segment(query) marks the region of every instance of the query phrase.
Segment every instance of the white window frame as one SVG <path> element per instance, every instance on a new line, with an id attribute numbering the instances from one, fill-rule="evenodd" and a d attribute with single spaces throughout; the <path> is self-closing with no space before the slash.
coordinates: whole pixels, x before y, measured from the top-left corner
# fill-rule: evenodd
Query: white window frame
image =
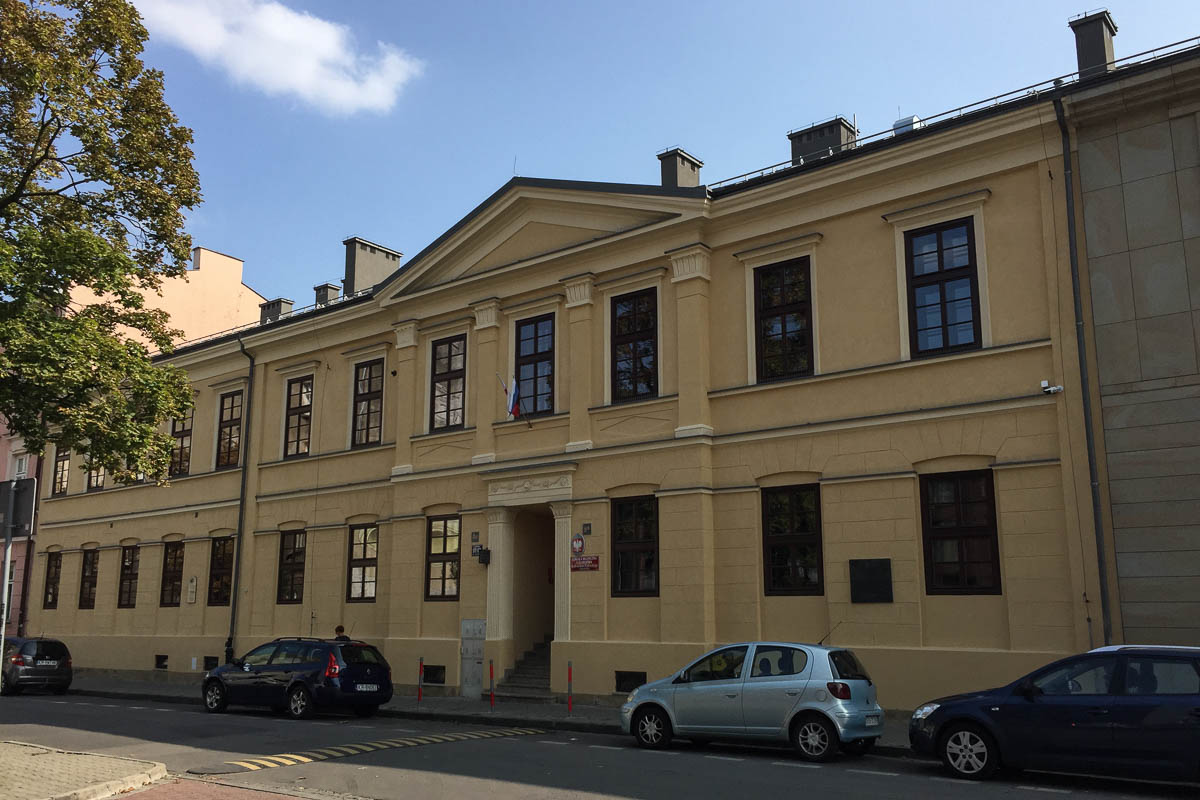
<path id="1" fill-rule="evenodd" d="M 813 358 L 812 376 L 821 375 L 820 358 L 820 337 L 818 289 L 818 269 L 817 248 L 823 237 L 821 233 L 812 233 L 803 236 L 766 245 L 733 254 L 743 264 L 745 275 L 745 326 L 747 338 L 747 386 L 760 384 L 757 374 L 757 328 L 755 286 L 754 275 L 756 269 L 806 257 L 809 259 L 809 284 L 811 317 L 809 321 Z"/>
<path id="2" fill-rule="evenodd" d="M 909 302 L 905 234 L 909 231 L 963 218 L 971 218 L 975 245 L 976 280 L 979 294 L 980 332 L 980 348 L 990 347 L 993 342 L 992 334 L 983 206 L 992 193 L 987 188 L 885 214 L 882 218 L 893 226 L 897 282 L 898 313 L 900 340 L 900 361 L 913 361 L 909 327 Z"/>

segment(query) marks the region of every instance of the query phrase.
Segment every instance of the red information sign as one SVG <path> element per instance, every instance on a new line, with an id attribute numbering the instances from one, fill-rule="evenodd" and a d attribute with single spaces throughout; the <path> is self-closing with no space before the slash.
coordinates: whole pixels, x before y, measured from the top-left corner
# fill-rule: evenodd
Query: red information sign
<path id="1" fill-rule="evenodd" d="M 581 571 L 596 571 L 599 567 L 599 555 L 583 555 L 581 556 L 572 556 L 570 560 L 570 569 L 572 572 Z"/>

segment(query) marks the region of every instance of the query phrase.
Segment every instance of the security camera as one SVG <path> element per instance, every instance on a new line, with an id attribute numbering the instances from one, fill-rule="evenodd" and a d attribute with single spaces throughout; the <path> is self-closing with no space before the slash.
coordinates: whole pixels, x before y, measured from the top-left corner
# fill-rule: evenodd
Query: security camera
<path id="1" fill-rule="evenodd" d="M 1048 380 L 1042 380 L 1040 384 L 1042 391 L 1046 394 L 1054 394 L 1063 392 L 1063 387 L 1060 385 L 1051 386 Z"/>

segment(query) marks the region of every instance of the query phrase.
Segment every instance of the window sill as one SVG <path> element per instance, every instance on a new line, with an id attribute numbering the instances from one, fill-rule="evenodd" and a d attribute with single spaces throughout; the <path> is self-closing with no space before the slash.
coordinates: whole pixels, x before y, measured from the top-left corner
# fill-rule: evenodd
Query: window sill
<path id="1" fill-rule="evenodd" d="M 458 596 L 448 597 L 430 597 L 428 596 L 424 598 L 426 602 L 458 602 L 460 598 Z"/>
<path id="2" fill-rule="evenodd" d="M 376 598 L 356 599 L 347 598 L 345 602 L 352 604 L 373 604 L 376 602 Z"/>
<path id="3" fill-rule="evenodd" d="M 943 363 L 950 360 L 969 359 L 987 355 L 1014 352 L 1051 346 L 1052 340 L 1048 338 L 943 354 L 916 357 L 906 360 L 853 368 L 803 377 L 786 379 L 781 379 L 713 390 L 708 392 L 709 398 L 720 397 L 796 386 L 813 383 L 916 367 L 922 365 Z"/>
<path id="4" fill-rule="evenodd" d="M 301 461 L 327 459 L 376 450 L 394 445 L 394 441 L 385 443 L 376 443 L 354 447 L 343 450 L 320 453 L 311 452 L 302 456 L 293 456 L 285 457 L 279 460 L 267 462 L 259 462 L 257 466 L 261 469 Z"/>
<path id="5" fill-rule="evenodd" d="M 554 420 L 563 421 L 569 419 L 569 412 L 558 412 L 556 413 L 546 413 L 534 415 L 526 415 L 515 419 L 499 421 L 493 423 L 493 429 L 501 429 L 530 424 L 537 426 Z"/>
<path id="6" fill-rule="evenodd" d="M 925 592 L 926 596 L 1002 596 L 1002 588 L 998 587 L 994 589 L 980 590 L 946 589 L 933 589 L 927 588 Z"/>
<path id="7" fill-rule="evenodd" d="M 632 407 L 645 406 L 675 400 L 678 398 L 678 394 L 672 394 L 614 402 L 604 405 L 590 407 L 587 411 L 592 412 L 631 408 Z"/>
<path id="8" fill-rule="evenodd" d="M 609 595 L 612 599 L 641 598 L 658 598 L 660 595 L 658 591 L 652 592 L 620 592 L 622 593 L 613 592 Z"/>
<path id="9" fill-rule="evenodd" d="M 422 434 L 410 436 L 410 441 L 414 441 L 439 437 L 446 437 L 473 432 L 477 429 L 473 426 L 470 427 L 461 427 L 450 429 L 442 429 Z"/>
<path id="10" fill-rule="evenodd" d="M 764 590 L 764 597 L 823 597 L 825 594 L 823 587 L 818 590 Z"/>

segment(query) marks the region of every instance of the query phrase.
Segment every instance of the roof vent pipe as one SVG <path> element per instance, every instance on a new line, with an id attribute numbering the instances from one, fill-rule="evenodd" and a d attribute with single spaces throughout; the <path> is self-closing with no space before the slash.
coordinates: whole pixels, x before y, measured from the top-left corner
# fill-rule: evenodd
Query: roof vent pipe
<path id="1" fill-rule="evenodd" d="M 281 316 L 289 314 L 292 310 L 293 306 L 293 300 L 285 298 L 277 298 L 260 303 L 260 324 L 264 324 L 278 320 Z"/>
<path id="2" fill-rule="evenodd" d="M 338 286 L 332 283 L 325 283 L 314 287 L 316 305 L 326 305 L 338 298 L 340 291 Z"/>
<path id="3" fill-rule="evenodd" d="M 1078 70 L 1081 80 L 1106 73 L 1111 70 L 1114 57 L 1112 38 L 1117 33 L 1117 27 L 1108 11 L 1103 9 L 1080 16 L 1067 22 L 1075 35 Z"/>

